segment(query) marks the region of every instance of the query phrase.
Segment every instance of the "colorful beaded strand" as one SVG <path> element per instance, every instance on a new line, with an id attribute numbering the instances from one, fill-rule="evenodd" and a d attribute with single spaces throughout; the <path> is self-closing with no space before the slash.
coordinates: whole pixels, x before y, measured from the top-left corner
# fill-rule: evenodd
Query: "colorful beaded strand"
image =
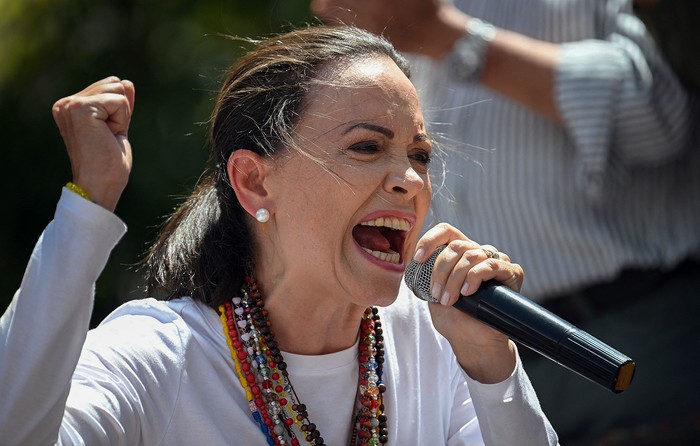
<path id="1" fill-rule="evenodd" d="M 239 331 L 245 352 L 248 367 L 246 381 L 251 383 L 255 397 L 255 402 L 260 412 L 261 418 L 267 430 L 273 437 L 275 445 L 284 445 L 288 444 L 284 436 L 284 428 L 279 425 L 281 423 L 275 421 L 278 410 L 271 400 L 275 395 L 270 394 L 270 374 L 267 365 L 268 361 L 265 352 L 267 348 L 262 342 L 257 330 L 251 318 L 248 301 L 248 297 L 244 294 L 243 298 L 236 297 L 233 301 L 236 305 L 234 312 L 237 318 L 236 326 Z"/>
<path id="2" fill-rule="evenodd" d="M 372 310 L 374 323 L 375 323 L 374 331 L 377 351 L 376 356 L 378 381 L 379 397 L 379 406 L 377 419 L 378 421 L 378 426 L 379 442 L 385 445 L 388 441 L 388 425 L 383 402 L 383 395 L 386 391 L 386 386 L 384 382 L 383 373 L 385 358 L 384 341 L 382 324 L 376 307 L 373 307 Z"/>
<path id="3" fill-rule="evenodd" d="M 358 392 L 358 400 L 351 446 L 374 446 L 388 442 L 388 433 L 382 400 L 382 396 L 385 390 L 382 378 L 384 357 L 383 336 L 377 308 L 368 308 L 363 316 L 361 333 L 363 333 L 359 346 L 359 356 L 360 367 L 359 371 L 360 381 Z"/>
<path id="4" fill-rule="evenodd" d="M 257 330 L 259 343 L 266 345 L 265 351 L 267 358 L 267 364 L 272 368 L 276 368 L 281 376 L 281 381 L 275 389 L 279 394 L 288 390 L 292 401 L 290 415 L 282 417 L 277 417 L 277 424 L 286 426 L 293 438 L 292 445 L 298 444 L 291 427 L 292 422 L 297 425 L 308 443 L 320 446 L 325 444 L 314 424 L 309 421 L 305 406 L 299 404 L 288 376 L 287 367 L 278 348 L 271 329 L 271 325 L 267 317 L 267 312 L 264 308 L 264 302 L 255 281 L 251 278 L 246 278 L 247 287 L 243 294 L 248 298 L 245 302 L 250 310 L 248 316 L 251 323 Z"/>
<path id="5" fill-rule="evenodd" d="M 238 334 L 235 325 L 231 303 L 227 302 L 219 307 L 220 317 L 224 326 L 224 333 L 226 337 L 228 346 L 235 364 L 236 371 L 241 385 L 246 392 L 246 397 L 248 401 L 250 410 L 255 421 L 259 424 L 261 431 L 265 434 L 267 441 L 270 446 L 274 445 L 274 441 L 270 435 L 267 427 L 264 423 L 257 407 L 253 399 L 252 387 L 248 383 L 247 374 L 243 371 L 248 369 L 248 363 L 241 363 L 246 359 L 247 355 L 242 349 L 242 344 L 238 338 Z"/>
<path id="6" fill-rule="evenodd" d="M 248 276 L 242 292 L 243 297 L 236 297 L 218 308 L 229 348 L 234 361 L 241 386 L 245 389 L 252 415 L 264 434 L 269 445 L 300 446 L 299 440 L 294 431 L 296 427 L 309 445 L 326 445 L 315 424 L 310 421 L 306 406 L 300 402 L 289 378 L 286 365 L 274 337 L 261 294 L 254 280 Z M 382 398 L 385 388 L 383 381 L 383 365 L 384 361 L 383 338 L 380 319 L 376 308 L 368 308 L 363 316 L 360 327 L 359 354 L 359 376 L 356 412 L 353 418 L 353 432 L 350 445 L 371 446 L 387 443 L 388 435 L 386 419 Z"/>
<path id="7" fill-rule="evenodd" d="M 284 445 L 290 444 L 294 446 L 299 444 L 289 426 L 293 423 L 288 423 L 289 418 L 283 409 L 287 403 L 281 387 L 279 374 L 275 369 L 275 364 L 270 361 L 269 348 L 262 339 L 253 321 L 251 309 L 255 304 L 245 291 L 242 298 L 238 297 L 231 299 L 235 306 L 234 312 L 236 320 L 236 326 L 240 333 L 240 337 L 245 351 L 248 376 L 245 381 L 255 382 L 255 402 L 260 409 L 261 417 L 268 431 L 274 435 L 275 444 Z"/>

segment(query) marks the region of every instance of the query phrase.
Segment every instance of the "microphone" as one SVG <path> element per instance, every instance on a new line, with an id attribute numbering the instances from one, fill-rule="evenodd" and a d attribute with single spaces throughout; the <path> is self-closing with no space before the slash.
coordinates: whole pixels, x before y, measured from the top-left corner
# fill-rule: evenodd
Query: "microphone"
<path id="1" fill-rule="evenodd" d="M 483 283 L 471 297 L 461 296 L 453 306 L 507 335 L 510 339 L 535 351 L 589 380 L 602 386 L 615 393 L 619 393 L 627 389 L 633 378 L 636 366 L 635 362 L 630 358 L 518 293 L 492 280 Z M 406 269 L 404 281 L 419 299 L 435 302 L 430 293 L 430 280 L 435 260 L 445 245 L 436 250 L 426 262 L 419 264 L 412 260 Z"/>

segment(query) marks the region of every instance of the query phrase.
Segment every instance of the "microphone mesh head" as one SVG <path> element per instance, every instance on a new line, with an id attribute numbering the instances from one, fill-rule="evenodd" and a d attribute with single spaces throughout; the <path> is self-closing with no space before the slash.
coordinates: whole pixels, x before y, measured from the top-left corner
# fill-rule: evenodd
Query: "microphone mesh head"
<path id="1" fill-rule="evenodd" d="M 439 254 L 446 246 L 441 246 L 435 250 L 429 258 L 423 263 L 417 263 L 413 260 L 410 261 L 404 273 L 404 279 L 407 286 L 416 296 L 423 300 L 431 302 L 437 302 L 439 301 L 431 296 L 430 289 L 430 281 L 434 264 L 436 259 Z"/>

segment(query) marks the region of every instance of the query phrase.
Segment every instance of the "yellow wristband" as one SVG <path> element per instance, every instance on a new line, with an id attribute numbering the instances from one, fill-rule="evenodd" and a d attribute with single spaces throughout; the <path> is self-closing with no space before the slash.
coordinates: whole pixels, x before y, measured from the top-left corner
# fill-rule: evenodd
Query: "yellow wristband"
<path id="1" fill-rule="evenodd" d="M 80 187 L 72 182 L 68 182 L 65 187 L 69 190 L 78 195 L 86 199 L 87 200 L 92 201 L 92 200 L 85 190 Z"/>

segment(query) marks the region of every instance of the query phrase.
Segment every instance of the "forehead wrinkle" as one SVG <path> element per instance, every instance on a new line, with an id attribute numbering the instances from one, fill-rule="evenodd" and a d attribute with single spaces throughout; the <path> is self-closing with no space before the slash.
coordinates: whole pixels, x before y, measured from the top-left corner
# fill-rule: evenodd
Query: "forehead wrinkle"
<path id="1" fill-rule="evenodd" d="M 313 81 L 305 99 L 306 105 L 302 110 L 297 129 L 305 134 L 304 141 L 308 143 L 335 134 L 346 135 L 356 128 L 379 132 L 390 139 L 395 139 L 397 129 L 392 126 L 401 124 L 393 121 L 394 115 L 407 107 L 417 113 L 415 106 L 420 107 L 414 89 L 406 90 L 403 81 L 390 72 L 385 76 L 387 66 L 381 57 L 361 59 L 368 63 L 350 64 L 343 64 L 339 67 L 328 66 L 318 74 Z M 412 143 L 431 142 L 425 131 L 425 123 L 416 115 L 413 119 L 418 128 L 416 134 L 410 136 Z M 374 116 L 367 115 L 367 100 L 384 102 L 379 109 L 384 111 Z M 380 93 L 368 96 L 361 93 L 375 91 Z M 387 118 L 391 124 L 387 127 Z"/>
<path id="2" fill-rule="evenodd" d="M 318 127 L 313 125 L 310 121 L 312 119 L 328 120 L 329 121 L 334 120 L 339 121 L 339 118 L 334 118 L 331 114 L 327 113 L 319 112 L 305 112 L 301 117 L 298 124 L 298 128 L 303 128 L 307 129 L 311 131 L 319 131 Z M 344 124 L 340 121 L 339 124 L 329 129 L 319 133 L 313 135 L 314 139 L 324 136 L 332 132 L 339 127 L 340 127 Z M 309 138 L 305 138 L 309 141 L 312 140 Z M 299 136 L 299 131 L 295 133 Z"/>
<path id="3" fill-rule="evenodd" d="M 380 66 L 375 74 L 373 69 L 371 74 L 353 66 L 352 69 L 339 73 L 330 79 L 315 79 L 307 95 L 308 104 L 318 103 L 325 104 L 324 99 L 331 101 L 345 101 L 349 98 L 357 99 L 354 103 L 351 99 L 349 105 L 353 107 L 364 107 L 368 101 L 384 101 L 390 109 L 404 108 L 406 103 L 413 102 L 417 97 L 414 90 L 400 93 L 401 87 L 401 82 L 386 73 Z M 353 95 L 352 91 L 360 92 L 367 91 L 371 92 L 377 89 L 381 94 L 373 94 L 369 97 L 360 97 Z M 407 84 L 412 85 L 406 77 Z M 347 94 L 348 90 L 352 94 Z M 397 97 L 397 93 L 401 94 Z"/>
<path id="4" fill-rule="evenodd" d="M 318 83 L 309 91 L 307 98 L 307 106 L 303 112 L 299 122 L 305 128 L 318 131 L 319 129 L 312 126 L 309 120 L 318 119 L 338 123 L 321 132 L 317 133 L 314 137 L 321 137 L 333 132 L 346 125 L 352 127 L 342 132 L 343 135 L 348 133 L 355 127 L 360 127 L 373 131 L 378 131 L 393 140 L 396 130 L 373 123 L 371 121 L 382 121 L 386 118 L 392 119 L 393 115 L 417 98 L 408 91 L 403 99 L 395 97 L 396 90 L 393 82 L 386 83 L 375 79 L 366 80 L 364 75 L 353 75 L 347 75 L 348 78 L 341 83 L 324 82 Z M 343 118 L 335 115 L 349 109 L 358 109 L 363 110 L 367 108 L 367 101 L 384 101 L 384 112 L 379 116 L 357 117 L 349 121 L 342 121 Z M 342 90 L 374 90 L 379 89 L 383 94 L 366 97 L 358 97 L 342 107 L 325 112 L 320 111 L 324 103 L 331 102 L 345 101 L 355 95 L 345 95 Z M 427 136 L 419 134 L 413 137 L 413 142 L 419 142 L 427 140 Z M 419 124 L 420 130 L 425 129 L 422 120 Z"/>

